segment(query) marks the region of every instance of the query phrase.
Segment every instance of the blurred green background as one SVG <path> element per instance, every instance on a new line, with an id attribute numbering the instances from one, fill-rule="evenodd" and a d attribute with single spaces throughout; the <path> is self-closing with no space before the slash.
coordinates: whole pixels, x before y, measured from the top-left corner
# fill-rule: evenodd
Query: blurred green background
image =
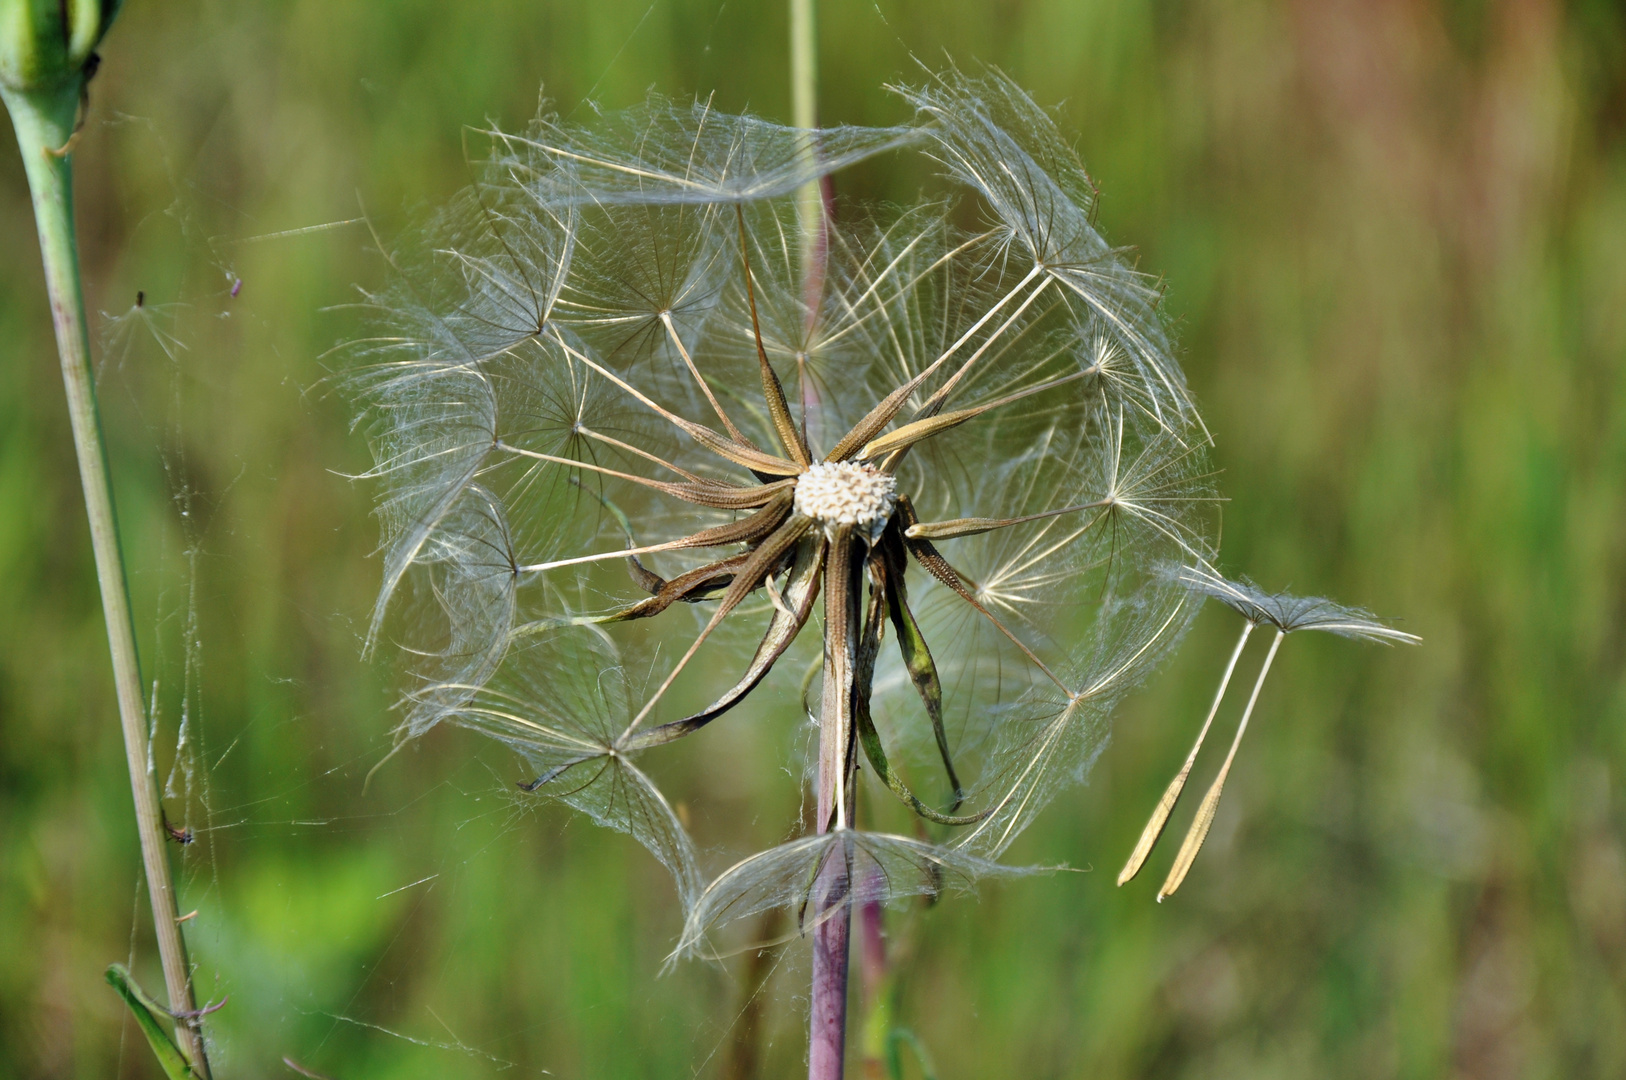
<path id="1" fill-rule="evenodd" d="M 1173 845 L 1121 891 L 1113 878 L 1199 722 L 1237 623 L 1212 605 L 1176 660 L 1125 706 L 1089 785 L 1058 799 L 1012 857 L 1094 870 L 1004 884 L 888 920 L 899 988 L 894 1019 L 917 1033 L 943 1077 L 1619 1077 L 1626 1069 L 1626 14 L 1613 0 L 994 0 L 820 0 L 820 112 L 824 122 L 897 122 L 906 114 L 882 84 L 915 77 L 914 57 L 997 63 L 1057 114 L 1102 189 L 1101 227 L 1163 280 L 1226 495 L 1223 567 L 1261 582 L 1366 605 L 1426 638 L 1417 650 L 1297 637 L 1282 651 L 1206 850 L 1177 898 L 1152 902 Z M 344 478 L 368 460 L 322 354 L 356 328 L 353 287 L 385 280 L 361 214 L 386 232 L 466 183 L 465 125 L 523 126 L 544 93 L 577 118 L 660 91 L 789 120 L 788 31 L 784 4 L 690 1 L 133 3 L 107 40 L 77 158 L 79 214 L 102 392 L 169 812 L 199 838 L 174 849 L 201 999 L 231 998 L 211 1023 L 217 1077 L 292 1076 L 282 1056 L 330 1076 L 791 1077 L 804 1070 L 798 957 L 784 953 L 752 1009 L 747 959 L 657 972 L 679 929 L 675 899 L 658 866 L 627 839 L 511 797 L 518 766 L 474 735 L 438 730 L 362 782 L 387 749 L 396 672 L 359 654 L 379 571 L 369 489 Z M 100 972 L 120 959 L 158 988 L 100 614 L 23 176 L 9 148 L 0 165 L 0 700 L 0 1076 L 153 1077 L 157 1070 Z M 908 200 L 930 178 L 879 162 L 838 181 L 843 196 Z M 718 798 L 708 810 L 773 834 L 793 809 Z"/>

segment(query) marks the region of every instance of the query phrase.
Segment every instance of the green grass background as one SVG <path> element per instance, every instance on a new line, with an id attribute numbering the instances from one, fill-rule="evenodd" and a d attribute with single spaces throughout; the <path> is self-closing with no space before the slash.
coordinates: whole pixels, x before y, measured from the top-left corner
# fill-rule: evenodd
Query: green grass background
<path id="1" fill-rule="evenodd" d="M 1113 878 L 1198 723 L 1237 624 L 1212 606 L 1173 663 L 1127 704 L 1089 784 L 1058 799 L 1013 856 L 1093 870 L 998 885 L 889 922 L 898 961 L 897 1022 L 917 1032 L 943 1077 L 1617 1077 L 1626 1069 L 1626 14 L 1609 0 L 880 0 L 820 0 L 820 110 L 825 122 L 895 122 L 905 114 L 883 83 L 914 77 L 913 57 L 997 63 L 1057 114 L 1102 189 L 1101 227 L 1163 280 L 1226 495 L 1223 566 L 1263 583 L 1366 605 L 1426 638 L 1417 650 L 1295 637 L 1280 656 L 1207 847 L 1177 898 L 1152 902 L 1170 851 L 1121 891 Z M 466 182 L 465 125 L 525 123 L 542 88 L 565 111 L 638 102 L 648 88 L 789 119 L 785 5 L 737 0 L 130 2 L 106 41 L 76 162 L 87 289 L 99 322 L 102 397 L 148 676 L 160 707 L 159 775 L 167 778 L 184 707 L 196 770 L 165 803 L 199 838 L 175 849 L 201 999 L 231 998 L 211 1021 L 218 1077 L 290 1076 L 282 1055 L 334 1077 L 724 1077 L 739 1062 L 744 961 L 657 973 L 679 926 L 672 891 L 641 848 L 555 810 L 515 806 L 516 764 L 471 735 L 438 731 L 361 783 L 387 748 L 394 670 L 358 655 L 378 573 L 369 490 L 344 478 L 367 461 L 320 354 L 355 327 L 341 305 L 384 274 L 365 229 L 353 224 L 271 240 L 250 237 L 371 215 L 386 231 Z M 156 1076 L 101 969 L 120 959 L 158 988 L 94 579 L 22 172 L 10 151 L 0 156 L 0 727 L 0 1077 Z M 803 1066 L 797 957 L 790 953 L 765 991 L 760 1076 L 794 1076 Z M 695 810 L 773 839 L 789 808 L 701 776 Z M 930 178 L 877 162 L 840 181 L 844 195 L 905 200 Z"/>

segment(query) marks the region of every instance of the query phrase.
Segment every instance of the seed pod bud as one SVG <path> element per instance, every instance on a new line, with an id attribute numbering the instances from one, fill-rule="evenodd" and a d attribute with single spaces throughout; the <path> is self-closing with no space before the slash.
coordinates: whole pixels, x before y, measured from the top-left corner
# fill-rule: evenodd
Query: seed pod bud
<path id="1" fill-rule="evenodd" d="M 116 15 L 121 0 L 0 0 L 0 89 L 24 93 L 59 91 L 73 87 L 93 72 L 93 53 Z"/>

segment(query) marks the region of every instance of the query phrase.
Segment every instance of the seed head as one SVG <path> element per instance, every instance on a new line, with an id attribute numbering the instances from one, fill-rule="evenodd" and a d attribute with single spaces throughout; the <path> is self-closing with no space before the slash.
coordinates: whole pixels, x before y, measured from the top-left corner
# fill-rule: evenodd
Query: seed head
<path id="1" fill-rule="evenodd" d="M 1082 778 L 1105 743 L 1112 706 L 1178 644 L 1197 605 L 1159 566 L 1212 558 L 1216 526 L 1204 435 L 1157 307 L 1159 291 L 1095 231 L 1090 183 L 1049 116 L 1003 76 L 947 73 L 904 95 L 918 112 L 907 128 L 803 131 L 655 99 L 590 131 L 545 118 L 522 138 L 494 132 L 492 168 L 393 262 L 409 279 L 378 300 L 381 321 L 359 381 L 371 407 L 386 552 L 379 614 L 397 585 L 416 603 L 399 632 L 420 677 L 403 709 L 403 738 L 446 721 L 499 737 L 528 761 L 526 791 L 559 800 L 642 841 L 674 874 L 689 912 L 682 948 L 698 950 L 716 926 L 771 905 L 801 912 L 826 860 L 851 866 L 854 896 L 897 897 L 983 876 L 1057 791 Z M 709 725 L 735 710 L 782 721 L 784 695 L 754 693 L 772 679 L 788 691 L 821 660 L 819 829 L 824 832 L 741 861 L 707 887 L 685 827 L 640 765 L 642 754 L 679 739 L 727 739 Z M 912 147 L 942 165 L 960 195 L 895 211 L 846 206 L 810 240 L 796 217 L 796 188 L 867 155 Z M 887 822 L 901 835 L 858 834 L 852 822 Z M 948 831 L 912 841 L 913 817 Z"/>
<path id="2" fill-rule="evenodd" d="M 833 535 L 837 526 L 850 525 L 872 545 L 879 537 L 897 504 L 896 478 L 874 466 L 860 463 L 820 463 L 813 465 L 798 477 L 795 488 L 794 509 L 820 523 L 828 535 Z"/>

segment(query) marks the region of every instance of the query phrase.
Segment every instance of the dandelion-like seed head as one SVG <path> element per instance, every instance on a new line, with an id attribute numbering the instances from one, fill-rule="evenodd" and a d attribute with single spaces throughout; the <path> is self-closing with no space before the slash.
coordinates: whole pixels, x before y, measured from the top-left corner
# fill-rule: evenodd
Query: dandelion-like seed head
<path id="1" fill-rule="evenodd" d="M 747 910 L 805 908 L 832 845 L 799 842 L 741 862 L 706 887 L 687 831 L 640 764 L 642 755 L 775 698 L 753 694 L 772 679 L 798 686 L 819 723 L 813 826 L 871 860 L 891 897 L 983 874 L 1060 788 L 1081 778 L 1104 744 L 1110 710 L 1181 639 L 1195 605 L 1158 566 L 1212 557 L 1216 527 L 1202 432 L 1157 308 L 1158 293 L 1092 225 L 1093 190 L 1052 120 L 1003 76 L 948 72 L 903 95 L 918 115 L 903 128 L 803 131 L 656 98 L 591 130 L 544 118 L 522 136 L 493 131 L 492 163 L 477 183 L 391 257 L 401 280 L 377 298 L 378 333 L 357 346 L 383 495 L 385 576 L 376 618 L 392 610 L 415 670 L 401 735 L 452 722 L 502 739 L 530 763 L 525 790 L 558 799 L 642 841 L 673 873 L 687 908 L 686 951 Z M 797 187 L 873 154 L 912 149 L 943 165 L 974 212 L 963 215 L 950 199 L 870 212 L 849 205 L 811 234 L 797 212 Z M 861 788 L 868 821 L 912 832 L 911 816 L 942 832 L 919 841 L 856 838 Z M 815 633 L 814 669 L 777 670 L 798 641 Z"/>
<path id="2" fill-rule="evenodd" d="M 523 136 L 494 132 L 492 162 L 478 183 L 392 258 L 401 280 L 374 301 L 380 322 L 357 370 L 383 487 L 384 579 L 372 636 L 397 590 L 410 594 L 399 635 L 416 665 L 402 737 L 449 721 L 502 739 L 535 770 L 524 786 L 636 837 L 673 873 L 688 914 L 681 949 L 699 951 L 721 925 L 768 906 L 803 912 L 816 897 L 923 893 L 985 873 L 1059 789 L 1082 778 L 1104 745 L 1112 707 L 1178 644 L 1196 609 L 1190 583 L 1159 568 L 1210 561 L 1217 527 L 1203 431 L 1158 308 L 1160 292 L 1094 229 L 1092 186 L 1052 119 L 1003 76 L 947 72 L 904 94 L 918 115 L 904 128 L 803 131 L 656 98 L 589 131 L 545 117 Z M 814 830 L 840 840 L 801 839 L 740 861 L 707 886 L 687 830 L 639 763 L 642 753 L 696 734 L 735 709 L 758 708 L 786 653 L 812 633 L 824 637 L 799 685 L 819 724 Z M 950 200 L 870 213 L 847 207 L 811 236 L 797 215 L 796 188 L 870 155 L 913 148 L 940 164 L 976 212 L 961 215 Z M 859 788 L 876 815 L 914 816 L 940 832 L 924 841 L 855 830 Z M 835 864 L 876 879 L 825 888 Z M 1323 629 L 1372 634 L 1325 612 Z"/>

